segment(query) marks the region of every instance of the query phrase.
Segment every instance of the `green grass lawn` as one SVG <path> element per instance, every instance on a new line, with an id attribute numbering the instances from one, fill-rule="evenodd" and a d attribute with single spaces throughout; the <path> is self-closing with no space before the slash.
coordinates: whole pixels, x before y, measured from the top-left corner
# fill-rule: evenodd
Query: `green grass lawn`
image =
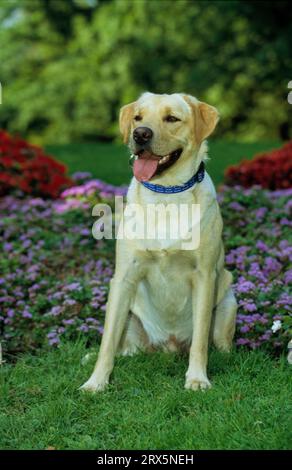
<path id="1" fill-rule="evenodd" d="M 96 177 L 110 183 L 119 185 L 124 184 L 129 182 L 132 174 L 131 169 L 128 164 L 129 152 L 125 146 L 117 144 L 99 143 L 91 143 L 87 144 L 77 144 L 48 146 L 47 150 L 68 166 L 70 173 L 77 171 L 90 171 Z M 280 146 L 279 142 L 242 143 L 219 140 L 210 142 L 209 149 L 210 160 L 208 162 L 207 168 L 213 180 L 216 185 L 222 183 L 223 179 L 224 170 L 227 166 L 237 163 L 245 158 L 251 159 L 257 152 L 267 151 Z"/>
<path id="2" fill-rule="evenodd" d="M 209 374 L 214 387 L 206 392 L 192 392 L 184 389 L 184 376 L 187 366 L 187 358 L 173 354 L 157 353 L 117 359 L 111 384 L 105 392 L 94 395 L 78 391 L 78 387 L 88 378 L 95 360 L 95 354 L 85 366 L 80 363 L 87 351 L 82 343 L 67 343 L 59 349 L 48 352 L 43 351 L 37 356 L 26 355 L 14 365 L 5 364 L 0 370 L 1 381 L 0 444 L 1 449 L 44 449 L 50 446 L 59 449 L 285 449 L 291 448 L 291 399 L 292 391 L 291 372 L 285 358 L 275 360 L 260 352 L 234 352 L 228 355 L 212 351 L 210 355 Z"/>

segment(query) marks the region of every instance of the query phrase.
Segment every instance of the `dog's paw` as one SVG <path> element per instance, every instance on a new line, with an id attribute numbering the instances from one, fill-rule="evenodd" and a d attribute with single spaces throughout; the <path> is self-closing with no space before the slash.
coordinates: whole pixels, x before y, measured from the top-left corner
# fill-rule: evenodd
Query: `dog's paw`
<path id="1" fill-rule="evenodd" d="M 91 379 L 90 379 L 82 385 L 79 389 L 80 390 L 86 392 L 94 393 L 99 392 L 104 390 L 108 384 L 108 381 L 99 381 Z"/>
<path id="2" fill-rule="evenodd" d="M 200 377 L 192 376 L 190 376 L 186 378 L 185 387 L 187 389 L 195 391 L 202 390 L 204 390 L 203 391 L 208 389 L 211 388 L 211 384 L 207 377 L 206 376 Z"/>

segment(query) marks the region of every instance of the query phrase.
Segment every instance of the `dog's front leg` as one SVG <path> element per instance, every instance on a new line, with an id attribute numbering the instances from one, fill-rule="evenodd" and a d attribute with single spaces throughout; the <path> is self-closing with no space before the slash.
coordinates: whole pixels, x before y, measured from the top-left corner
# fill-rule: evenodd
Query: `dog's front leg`
<path id="1" fill-rule="evenodd" d="M 208 379 L 207 374 L 208 346 L 209 333 L 214 302 L 214 294 L 216 274 L 211 270 L 205 269 L 203 270 L 197 270 L 194 274 L 192 280 L 192 296 L 193 318 L 193 331 L 189 359 L 189 366 L 186 375 L 186 379 L 185 388 L 195 390 L 209 388 L 211 385 Z"/>
<path id="2" fill-rule="evenodd" d="M 114 363 L 114 359 L 126 322 L 131 302 L 135 294 L 138 281 L 134 274 L 134 269 L 125 274 L 121 275 L 117 273 L 110 283 L 110 289 L 106 312 L 104 331 L 97 361 L 93 372 L 90 378 L 80 389 L 87 390 L 93 392 L 103 390 L 108 383 L 110 375 L 112 371 Z"/>

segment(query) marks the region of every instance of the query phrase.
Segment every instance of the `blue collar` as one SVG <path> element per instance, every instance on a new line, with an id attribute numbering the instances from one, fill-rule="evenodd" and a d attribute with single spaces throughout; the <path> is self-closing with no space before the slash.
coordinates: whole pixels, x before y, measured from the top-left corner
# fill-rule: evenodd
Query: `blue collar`
<path id="1" fill-rule="evenodd" d="M 142 185 L 148 189 L 155 192 L 159 193 L 170 194 L 179 193 L 184 191 L 190 188 L 196 184 L 194 183 L 199 183 L 203 181 L 205 173 L 205 165 L 203 161 L 202 161 L 197 172 L 185 183 L 183 185 L 171 186 L 164 186 L 147 182 L 141 182 Z"/>

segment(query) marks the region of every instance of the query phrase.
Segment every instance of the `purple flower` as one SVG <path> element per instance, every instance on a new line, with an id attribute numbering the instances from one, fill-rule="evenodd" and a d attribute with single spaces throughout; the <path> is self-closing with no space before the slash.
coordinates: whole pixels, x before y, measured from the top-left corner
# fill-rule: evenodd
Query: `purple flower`
<path id="1" fill-rule="evenodd" d="M 13 302 L 13 298 L 9 296 L 2 296 L 4 297 L 0 297 L 0 303 L 11 303 Z"/>
<path id="2" fill-rule="evenodd" d="M 275 259 L 271 257 L 267 257 L 265 260 L 265 262 L 263 272 L 267 275 L 274 273 L 278 273 L 281 269 L 282 267 L 280 263 Z"/>
<path id="3" fill-rule="evenodd" d="M 38 271 L 40 270 L 40 266 L 36 264 L 31 265 L 33 266 L 28 267 L 27 271 L 29 272 L 29 273 Z"/>
<path id="4" fill-rule="evenodd" d="M 257 240 L 256 246 L 259 250 L 265 252 L 269 251 L 269 248 L 263 241 L 259 240 L 258 242 Z"/>
<path id="5" fill-rule="evenodd" d="M 274 315 L 273 318 L 273 320 L 282 320 L 282 316 L 280 315 Z"/>
<path id="6" fill-rule="evenodd" d="M 98 321 L 96 319 L 92 317 L 88 317 L 87 319 L 86 317 L 86 322 L 90 322 L 95 323 Z"/>
<path id="7" fill-rule="evenodd" d="M 77 302 L 73 299 L 67 299 L 64 301 L 64 305 L 69 306 L 77 305 L 76 304 Z"/>
<path id="8" fill-rule="evenodd" d="M 61 292 L 57 292 L 59 291 L 55 292 L 50 296 L 52 301 L 53 298 L 54 300 L 58 300 L 62 298 L 64 294 Z"/>
<path id="9" fill-rule="evenodd" d="M 232 201 L 229 205 L 230 208 L 236 211 L 240 211 L 240 212 L 245 210 L 245 208 L 239 203 L 235 201 L 233 203 Z"/>
<path id="10" fill-rule="evenodd" d="M 84 228 L 80 231 L 80 235 L 87 236 L 91 235 L 91 231 L 89 229 L 85 228 Z"/>
<path id="11" fill-rule="evenodd" d="M 249 339 L 245 338 L 240 338 L 236 340 L 236 343 L 238 346 L 243 345 L 248 345 L 250 343 Z"/>
<path id="12" fill-rule="evenodd" d="M 251 341 L 250 344 L 251 349 L 256 349 L 261 345 L 260 341 Z"/>
<path id="13" fill-rule="evenodd" d="M 16 312 L 12 309 L 8 309 L 7 312 L 7 316 L 10 318 L 14 317 L 15 313 Z"/>
<path id="14" fill-rule="evenodd" d="M 55 330 L 52 331 L 47 334 L 47 338 L 55 338 L 57 334 Z"/>
<path id="15" fill-rule="evenodd" d="M 245 280 L 244 280 L 240 282 L 239 281 L 236 287 L 237 292 L 240 293 L 247 293 L 254 290 L 256 286 L 255 285 L 253 282 Z"/>
<path id="16" fill-rule="evenodd" d="M 33 291 L 38 291 L 40 288 L 41 287 L 40 284 L 36 284 L 38 283 L 34 284 L 35 285 L 31 286 L 30 290 Z"/>
<path id="17" fill-rule="evenodd" d="M 245 311 L 249 312 L 253 312 L 257 310 L 255 303 L 249 300 L 244 300 L 240 301 L 240 303 L 241 307 L 242 306 Z"/>
<path id="18" fill-rule="evenodd" d="M 285 305 L 285 304 L 289 306 L 292 305 L 292 296 L 291 296 L 287 293 L 285 292 L 281 294 L 279 299 L 277 300 L 276 305 L 280 306 Z"/>
<path id="19" fill-rule="evenodd" d="M 57 337 L 55 337 L 49 340 L 49 345 L 53 346 L 54 345 L 58 345 L 60 343 L 60 339 Z"/>
<path id="20" fill-rule="evenodd" d="M 284 283 L 287 284 L 291 283 L 292 281 L 292 269 L 289 270 L 284 273 Z"/>
<path id="21" fill-rule="evenodd" d="M 74 282 L 70 284 L 69 284 L 64 287 L 65 290 L 70 291 L 81 290 L 81 287 L 79 282 Z"/>
<path id="22" fill-rule="evenodd" d="M 62 307 L 60 306 L 55 306 L 50 310 L 49 314 L 53 315 L 54 316 L 58 316 L 62 311 Z"/>
<path id="23" fill-rule="evenodd" d="M 249 331 L 250 331 L 250 327 L 247 325 L 245 325 L 241 327 L 240 330 L 241 333 L 245 333 Z"/>
<path id="24" fill-rule="evenodd" d="M 291 221 L 286 218 L 282 218 L 280 221 L 281 226 L 282 225 L 286 225 L 291 227 L 292 225 L 292 221 Z"/>
<path id="25" fill-rule="evenodd" d="M 269 330 L 267 331 L 265 331 L 267 332 L 258 338 L 262 341 L 268 341 L 270 339 L 271 335 L 271 331 Z"/>
<path id="26" fill-rule="evenodd" d="M 64 325 L 71 325 L 75 323 L 75 320 L 73 319 L 65 319 L 62 321 Z"/>
<path id="27" fill-rule="evenodd" d="M 30 319 L 32 318 L 32 314 L 27 310 L 24 310 L 22 313 L 22 317 L 25 318 L 30 318 Z"/>
<path id="28" fill-rule="evenodd" d="M 13 245 L 14 244 L 10 243 L 7 242 L 3 244 L 3 248 L 5 252 L 6 251 L 9 252 L 13 250 Z"/>
<path id="29" fill-rule="evenodd" d="M 263 218 L 266 214 L 268 209 L 266 207 L 262 207 L 258 209 L 257 209 L 255 213 L 255 216 L 257 220 L 262 220 Z"/>
<path id="30" fill-rule="evenodd" d="M 88 332 L 89 330 L 89 329 L 88 325 L 84 324 L 82 324 L 78 329 L 83 332 Z"/>

